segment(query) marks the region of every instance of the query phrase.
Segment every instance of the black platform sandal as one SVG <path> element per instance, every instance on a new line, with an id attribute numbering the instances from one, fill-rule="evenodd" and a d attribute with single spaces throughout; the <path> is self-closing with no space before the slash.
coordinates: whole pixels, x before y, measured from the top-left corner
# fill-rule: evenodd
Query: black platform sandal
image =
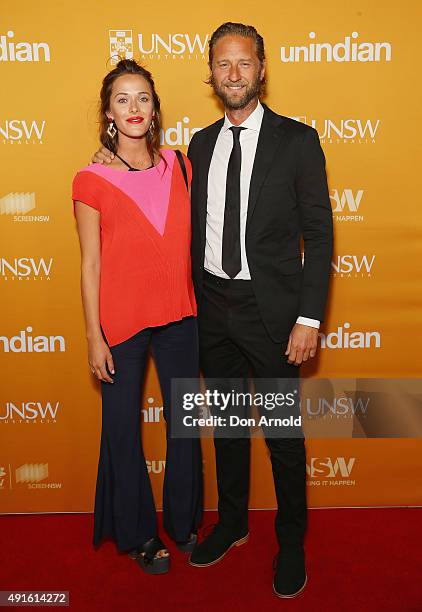
<path id="1" fill-rule="evenodd" d="M 135 550 L 128 552 L 129 556 L 136 561 L 143 571 L 150 574 L 159 574 L 168 573 L 170 566 L 170 555 L 159 557 L 156 556 L 160 550 L 167 550 L 161 539 L 158 536 L 151 539 Z"/>
<path id="2" fill-rule="evenodd" d="M 195 533 L 191 533 L 189 540 L 182 542 L 176 542 L 176 545 L 179 550 L 186 553 L 191 553 L 195 547 L 197 543 L 197 534 Z"/>

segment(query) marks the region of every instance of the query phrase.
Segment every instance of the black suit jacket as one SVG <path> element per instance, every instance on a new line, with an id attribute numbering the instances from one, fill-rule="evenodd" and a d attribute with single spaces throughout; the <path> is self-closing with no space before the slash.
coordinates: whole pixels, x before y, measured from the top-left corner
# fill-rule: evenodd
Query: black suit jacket
<path id="1" fill-rule="evenodd" d="M 276 114 L 264 105 L 264 113 L 251 177 L 246 228 L 246 253 L 254 290 L 264 325 L 274 341 L 280 342 L 287 339 L 298 315 L 323 321 L 328 288 L 332 253 L 332 215 L 325 169 L 325 159 L 316 130 L 304 124 Z M 200 317 L 205 243 L 208 172 L 215 144 L 225 119 L 221 119 L 215 123 L 194 134 L 187 153 L 193 168 L 191 192 L 192 204 L 192 273 Z M 301 238 L 303 238 L 305 255 L 303 268 L 301 257 Z"/>

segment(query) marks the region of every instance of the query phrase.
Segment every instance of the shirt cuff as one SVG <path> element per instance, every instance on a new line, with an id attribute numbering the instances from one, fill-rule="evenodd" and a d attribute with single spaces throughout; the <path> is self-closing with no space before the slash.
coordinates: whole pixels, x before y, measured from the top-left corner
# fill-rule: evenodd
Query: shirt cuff
<path id="1" fill-rule="evenodd" d="M 305 317 L 299 316 L 297 319 L 296 323 L 308 326 L 319 329 L 320 325 L 320 321 L 318 320 L 313 319 Z"/>

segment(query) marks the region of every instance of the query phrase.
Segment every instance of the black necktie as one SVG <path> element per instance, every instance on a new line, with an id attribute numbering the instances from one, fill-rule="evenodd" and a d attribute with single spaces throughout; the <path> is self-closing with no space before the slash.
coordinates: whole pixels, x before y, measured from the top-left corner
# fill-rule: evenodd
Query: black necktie
<path id="1" fill-rule="evenodd" d="M 241 158 L 240 133 L 245 128 L 232 126 L 230 129 L 233 134 L 233 146 L 229 160 L 227 173 L 224 220 L 222 251 L 222 267 L 225 273 L 231 278 L 235 278 L 241 269 L 240 230 L 240 201 L 241 197 L 240 182 Z"/>

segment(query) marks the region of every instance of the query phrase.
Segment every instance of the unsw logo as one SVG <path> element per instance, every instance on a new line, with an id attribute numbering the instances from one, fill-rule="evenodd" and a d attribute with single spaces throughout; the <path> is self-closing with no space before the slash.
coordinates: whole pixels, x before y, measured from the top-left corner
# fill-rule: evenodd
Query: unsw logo
<path id="1" fill-rule="evenodd" d="M 162 473 L 165 469 L 166 461 L 164 460 L 147 460 L 146 462 L 148 473 L 157 474 L 158 474 Z"/>
<path id="2" fill-rule="evenodd" d="M 344 213 L 342 214 L 333 214 L 335 220 L 341 222 L 347 221 L 360 222 L 364 220 L 364 216 L 358 213 L 364 192 L 362 189 L 354 190 L 350 188 L 346 188 L 341 191 L 337 189 L 331 189 L 329 194 L 332 204 L 332 209 L 333 213 Z"/>
<path id="3" fill-rule="evenodd" d="M 334 459 L 329 457 L 325 457 L 321 458 L 317 457 L 312 457 L 309 464 L 306 467 L 307 472 L 310 477 L 315 477 L 334 478 L 338 475 L 345 477 L 349 477 L 353 469 L 356 460 L 353 456 L 347 460 L 345 457 L 338 457 Z"/>
<path id="4" fill-rule="evenodd" d="M 205 59 L 205 52 L 209 38 L 208 34 L 202 36 L 197 33 L 152 33 L 147 37 L 142 33 L 138 33 L 136 37 L 136 46 L 134 42 L 133 30 L 109 30 L 109 36 L 110 54 L 113 63 L 116 63 L 122 58 L 130 59 L 137 56 L 138 51 L 142 59 L 156 59 L 160 60 L 165 59 Z"/>
<path id="5" fill-rule="evenodd" d="M 367 255 L 360 256 L 354 255 L 337 255 L 331 263 L 332 267 L 332 274 L 334 277 L 347 278 L 358 278 L 371 277 L 372 269 L 376 256 L 374 255 L 371 256 Z"/>
<path id="6" fill-rule="evenodd" d="M 0 260 L 0 276 L 6 281 L 12 281 L 47 280 L 49 281 L 53 262 L 53 258 L 46 259 L 42 258 L 28 258 L 24 257 L 20 258 L 8 259 L 2 257 Z"/>
<path id="7" fill-rule="evenodd" d="M 380 120 L 350 118 L 344 119 L 323 119 L 322 121 L 317 119 L 311 119 L 305 116 L 298 115 L 289 117 L 300 122 L 308 124 L 318 131 L 319 137 L 322 144 L 374 144 L 376 135 L 380 124 Z"/>
<path id="8" fill-rule="evenodd" d="M 15 424 L 28 423 L 32 424 L 36 423 L 47 424 L 56 423 L 57 413 L 61 407 L 59 402 L 41 402 L 30 401 L 28 402 L 6 402 L 4 410 L 0 414 L 0 424 L 6 424 L 10 423 Z"/>
<path id="9" fill-rule="evenodd" d="M 312 457 L 306 466 L 306 470 L 309 477 L 307 484 L 310 486 L 354 486 L 357 481 L 349 479 L 355 464 L 356 458 L 352 457 L 348 458 L 342 457 L 330 458 L 332 457 Z"/>
<path id="10" fill-rule="evenodd" d="M 46 121 L 44 120 L 40 121 L 32 120 L 31 121 L 19 119 L 7 119 L 0 122 L 0 137 L 2 140 L 3 144 L 43 144 L 43 137 Z"/>
<path id="11" fill-rule="evenodd" d="M 356 415 L 363 416 L 367 416 L 370 397 L 365 398 L 361 397 L 356 398 L 343 396 L 328 399 L 325 397 L 313 398 L 309 397 L 301 400 L 301 408 L 305 413 L 307 418 L 311 419 L 315 418 L 332 419 L 352 418 Z"/>

